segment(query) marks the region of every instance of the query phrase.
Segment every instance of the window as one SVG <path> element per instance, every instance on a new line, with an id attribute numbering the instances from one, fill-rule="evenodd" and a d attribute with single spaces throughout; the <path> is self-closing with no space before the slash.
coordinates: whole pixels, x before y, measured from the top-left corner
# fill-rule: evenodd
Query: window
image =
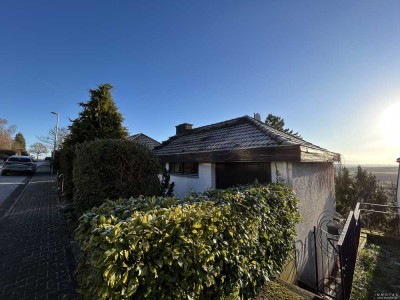
<path id="1" fill-rule="evenodd" d="M 256 179 L 260 183 L 271 183 L 271 167 L 270 163 L 216 163 L 216 188 L 221 189 L 231 187 L 238 185 L 249 184 L 253 183 Z"/>
<path id="2" fill-rule="evenodd" d="M 11 157 L 7 160 L 10 162 L 32 162 L 32 159 L 30 158 L 13 157 L 12 157 Z"/>
<path id="3" fill-rule="evenodd" d="M 191 175 L 198 175 L 198 163 L 169 163 L 169 167 L 171 175 L 172 174 Z"/>

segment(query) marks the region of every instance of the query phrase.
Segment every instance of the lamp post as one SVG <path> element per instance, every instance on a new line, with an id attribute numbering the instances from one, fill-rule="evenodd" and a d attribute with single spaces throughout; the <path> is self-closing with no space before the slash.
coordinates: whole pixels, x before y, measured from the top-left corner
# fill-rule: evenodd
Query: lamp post
<path id="1" fill-rule="evenodd" d="M 54 171 L 54 161 L 56 148 L 57 144 L 58 132 L 59 116 L 59 113 L 55 112 L 51 112 L 51 113 L 56 115 L 57 119 L 56 124 L 55 136 L 54 143 L 54 147 L 52 157 L 52 165 L 51 172 L 53 175 Z"/>

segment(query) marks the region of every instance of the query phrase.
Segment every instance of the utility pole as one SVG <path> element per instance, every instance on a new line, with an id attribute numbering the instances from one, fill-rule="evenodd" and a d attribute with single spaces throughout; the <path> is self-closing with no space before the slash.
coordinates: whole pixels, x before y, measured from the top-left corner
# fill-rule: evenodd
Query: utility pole
<path id="1" fill-rule="evenodd" d="M 55 153 L 57 145 L 58 131 L 59 117 L 59 113 L 55 112 L 51 112 L 51 113 L 56 115 L 57 118 L 56 123 L 55 137 L 54 142 L 54 147 L 52 155 L 52 165 L 51 172 L 53 175 L 54 171 L 54 163 Z"/>

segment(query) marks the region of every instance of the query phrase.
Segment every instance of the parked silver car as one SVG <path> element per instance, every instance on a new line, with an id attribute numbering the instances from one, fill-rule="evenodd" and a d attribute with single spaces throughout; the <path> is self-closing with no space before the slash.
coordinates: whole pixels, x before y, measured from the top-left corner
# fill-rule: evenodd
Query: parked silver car
<path id="1" fill-rule="evenodd" d="M 5 175 L 12 172 L 19 173 L 27 173 L 31 175 L 33 175 L 36 171 L 36 164 L 31 156 L 21 156 L 13 155 L 8 158 L 6 162 L 4 162 L 1 172 L 1 175 Z"/>

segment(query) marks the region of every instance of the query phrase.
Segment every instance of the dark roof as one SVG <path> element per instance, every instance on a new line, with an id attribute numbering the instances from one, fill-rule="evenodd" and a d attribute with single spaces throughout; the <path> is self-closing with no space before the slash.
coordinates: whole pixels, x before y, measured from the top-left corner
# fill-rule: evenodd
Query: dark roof
<path id="1" fill-rule="evenodd" d="M 155 151 L 160 157 L 186 154 L 193 153 L 191 154 L 210 152 L 239 151 L 244 150 L 266 148 L 266 150 L 274 148 L 275 153 L 277 148 L 299 149 L 299 161 L 300 159 L 300 151 L 308 153 L 314 152 L 324 155 L 327 161 L 339 160 L 339 155 L 328 151 L 322 148 L 294 136 L 275 129 L 267 125 L 262 122 L 248 116 L 244 116 L 238 118 L 197 128 L 186 131 L 188 132 L 173 136 L 156 148 Z"/>
<path id="2" fill-rule="evenodd" d="M 157 141 L 142 133 L 138 133 L 138 134 L 133 135 L 128 138 L 129 139 L 144 145 L 150 149 L 152 149 L 151 150 L 160 145 L 161 144 Z"/>

